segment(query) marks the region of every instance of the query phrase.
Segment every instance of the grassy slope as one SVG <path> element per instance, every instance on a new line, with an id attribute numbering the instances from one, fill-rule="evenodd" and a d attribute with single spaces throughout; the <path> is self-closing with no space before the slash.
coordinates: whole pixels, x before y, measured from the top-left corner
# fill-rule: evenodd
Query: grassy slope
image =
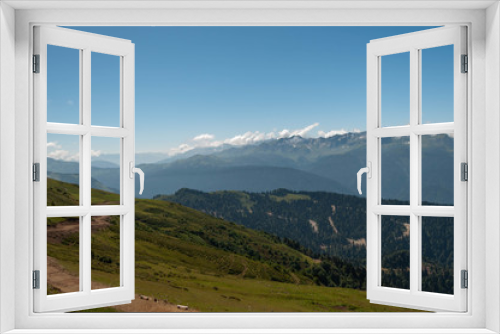
<path id="1" fill-rule="evenodd" d="M 314 260 L 279 242 L 267 234 L 215 218 L 171 202 L 151 200 L 136 200 L 136 293 L 154 297 L 175 304 L 187 305 L 200 311 L 229 312 L 253 311 L 257 312 L 318 311 L 406 311 L 402 309 L 375 305 L 368 302 L 364 291 L 341 288 L 332 288 L 317 286 L 299 270 L 294 271 L 290 265 L 309 266 Z M 118 225 L 112 219 L 108 227 L 93 233 L 93 269 L 92 280 L 115 287 L 118 282 Z M 61 243 L 49 244 L 48 255 L 57 258 L 60 264 L 73 274 L 77 273 L 78 238 L 73 235 L 64 237 Z M 77 205 L 78 186 L 49 179 L 48 199 L 64 205 Z M 116 202 L 118 196 L 98 190 L 93 192 L 95 203 Z M 49 225 L 58 225 L 58 219 L 49 219 Z M 113 307 L 95 311 L 115 311 Z"/>

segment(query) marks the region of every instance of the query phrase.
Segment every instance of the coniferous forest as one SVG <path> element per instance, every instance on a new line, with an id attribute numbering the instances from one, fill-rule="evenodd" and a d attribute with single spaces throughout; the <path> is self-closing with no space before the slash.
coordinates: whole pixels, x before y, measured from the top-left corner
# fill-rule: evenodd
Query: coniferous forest
<path id="1" fill-rule="evenodd" d="M 220 191 L 208 193 L 189 189 L 181 189 L 173 195 L 159 195 L 154 198 L 175 202 L 225 220 L 231 221 L 249 228 L 266 232 L 284 240 L 291 246 L 311 256 L 319 256 L 332 259 L 339 259 L 358 268 L 364 267 L 366 259 L 366 200 L 360 197 L 326 192 L 297 192 L 283 189 L 262 193 L 254 193 L 235 191 Z M 453 218 L 422 217 L 422 287 L 424 291 L 453 294 Z M 383 216 L 381 220 L 382 236 L 382 286 L 409 289 L 409 254 L 410 232 L 409 217 L 395 216 Z M 386 204 L 397 205 L 409 205 L 404 201 L 391 200 Z M 356 286 L 363 287 L 365 283 L 361 282 Z"/>

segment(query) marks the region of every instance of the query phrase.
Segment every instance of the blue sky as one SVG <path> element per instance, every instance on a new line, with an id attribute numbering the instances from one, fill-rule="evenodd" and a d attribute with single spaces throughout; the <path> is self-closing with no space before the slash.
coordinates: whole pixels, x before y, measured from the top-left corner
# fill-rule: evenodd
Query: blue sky
<path id="1" fill-rule="evenodd" d="M 333 130 L 364 130 L 366 126 L 366 44 L 371 40 L 425 29 L 429 27 L 71 27 L 75 29 L 132 40 L 136 50 L 136 152 L 162 151 L 174 153 L 200 145 L 216 145 L 223 142 L 240 143 L 295 134 L 314 137 L 334 134 Z M 449 46 L 423 51 L 423 85 L 422 98 L 424 123 L 453 120 L 453 79 L 449 60 L 453 49 Z M 49 51 L 49 65 L 48 120 L 58 122 L 78 122 L 78 51 L 51 47 Z M 118 125 L 119 90 L 118 59 L 113 56 L 92 54 L 92 117 L 94 125 Z M 383 125 L 402 125 L 408 123 L 409 105 L 409 59 L 406 54 L 383 57 L 382 98 Z M 103 143 L 103 153 L 108 149 Z"/>

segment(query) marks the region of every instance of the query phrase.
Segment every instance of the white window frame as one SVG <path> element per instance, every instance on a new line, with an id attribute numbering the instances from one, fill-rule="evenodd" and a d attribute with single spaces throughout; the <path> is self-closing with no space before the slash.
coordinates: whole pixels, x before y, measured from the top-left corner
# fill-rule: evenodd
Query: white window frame
<path id="1" fill-rule="evenodd" d="M 467 163 L 467 73 L 462 73 L 461 56 L 467 54 L 466 27 L 457 25 L 437 28 L 373 40 L 367 45 L 367 160 L 371 175 L 367 180 L 367 298 L 372 302 L 428 310 L 439 310 L 464 312 L 467 308 L 467 290 L 461 287 L 461 270 L 467 270 L 467 251 L 463 246 L 467 244 L 467 182 L 461 180 L 461 163 Z M 422 217 L 453 217 L 453 249 L 454 293 L 450 295 L 422 291 L 421 279 L 422 257 Z M 453 48 L 452 66 L 453 70 L 454 108 L 453 122 L 426 124 L 422 123 L 422 83 L 422 50 L 451 44 Z M 421 135 L 454 134 L 453 172 L 454 206 L 432 206 L 422 205 L 422 154 Z M 382 286 L 382 216 L 407 216 L 410 224 L 410 243 L 409 252 L 410 284 L 409 289 L 400 289 Z M 383 127 L 382 93 L 383 56 L 409 52 L 409 125 Z M 382 200 L 382 138 L 394 138 L 403 136 L 409 137 L 409 205 L 383 205 Z"/>
<path id="2" fill-rule="evenodd" d="M 215 1 L 179 3 L 175 2 L 91 1 L 85 2 L 7 1 L 0 4 L 0 179 L 2 185 L 0 192 L 0 295 L 0 328 L 2 332 L 15 329 L 14 333 L 36 333 L 38 329 L 49 329 L 53 332 L 76 333 L 76 329 L 88 329 L 87 333 L 102 333 L 115 328 L 116 332 L 144 333 L 146 329 L 161 329 L 168 333 L 184 332 L 249 332 L 286 332 L 415 333 L 415 329 L 422 333 L 485 333 L 500 332 L 500 285 L 500 230 L 498 224 L 500 217 L 500 175 L 498 168 L 500 161 L 499 109 L 500 105 L 500 14 L 497 1 L 436 1 L 430 2 L 400 1 L 396 2 L 374 1 L 367 2 L 347 1 L 284 1 L 254 2 L 234 1 L 230 4 Z M 32 243 L 32 184 L 30 180 L 32 149 L 32 77 L 29 73 L 33 24 L 79 25 L 286 25 L 427 25 L 466 24 L 469 28 L 469 50 L 471 74 L 468 79 L 469 138 L 470 170 L 468 216 L 471 241 L 468 246 L 469 262 L 468 313 L 404 314 L 371 314 L 367 313 L 331 314 L 296 313 L 258 314 L 34 314 L 30 284 L 32 262 L 28 260 Z M 11 199 L 13 188 L 16 198 Z"/>
<path id="3" fill-rule="evenodd" d="M 134 88 L 134 44 L 126 40 L 57 27 L 37 26 L 34 29 L 34 54 L 39 55 L 39 73 L 33 74 L 34 92 L 34 162 L 39 164 L 39 181 L 33 184 L 34 216 L 33 214 L 34 246 L 33 258 L 34 270 L 39 270 L 39 289 L 34 289 L 34 312 L 70 311 L 129 303 L 135 297 L 135 258 L 134 254 L 135 234 L 135 185 L 132 171 L 135 153 Z M 47 45 L 71 48 L 79 53 L 80 120 L 78 124 L 68 124 L 47 122 L 47 69 Z M 47 295 L 47 225 L 45 220 L 49 217 L 79 217 L 79 288 L 77 292 Z M 47 206 L 47 134 L 63 134 L 76 136 L 80 142 L 79 153 L 79 205 L 71 206 Z M 117 287 L 91 290 L 91 218 L 100 215 L 115 215 L 120 217 L 120 256 L 120 283 Z M 111 55 L 119 57 L 120 110 L 118 115 L 119 127 L 112 127 L 92 125 L 91 116 L 92 52 Z M 98 137 L 118 138 L 120 150 L 120 205 L 91 205 L 91 155 L 92 139 Z"/>

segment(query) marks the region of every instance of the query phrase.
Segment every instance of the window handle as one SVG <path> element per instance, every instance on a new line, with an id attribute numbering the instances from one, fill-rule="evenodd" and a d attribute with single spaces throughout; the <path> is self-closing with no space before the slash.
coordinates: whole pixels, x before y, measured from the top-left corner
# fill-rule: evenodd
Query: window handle
<path id="1" fill-rule="evenodd" d="M 139 174 L 140 178 L 140 189 L 139 194 L 142 195 L 144 188 L 144 181 L 145 175 L 143 171 L 139 168 L 134 167 L 134 162 L 130 162 L 129 164 L 130 178 L 133 179 L 134 179 L 134 173 L 135 173 Z"/>
<path id="2" fill-rule="evenodd" d="M 371 178 L 371 162 L 367 162 L 367 167 L 361 168 L 357 173 L 357 189 L 360 195 L 362 194 L 361 186 L 362 182 L 362 174 L 366 173 L 367 174 L 367 178 Z"/>

